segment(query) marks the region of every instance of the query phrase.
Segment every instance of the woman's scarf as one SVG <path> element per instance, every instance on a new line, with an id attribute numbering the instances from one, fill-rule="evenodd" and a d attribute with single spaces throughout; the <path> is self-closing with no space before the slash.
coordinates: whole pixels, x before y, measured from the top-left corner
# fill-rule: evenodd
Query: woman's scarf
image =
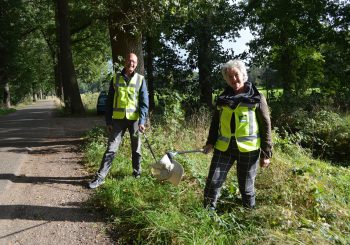
<path id="1" fill-rule="evenodd" d="M 261 96 L 259 92 L 255 86 L 250 82 L 245 82 L 244 85 L 245 91 L 246 92 L 235 95 L 233 90 L 231 87 L 227 87 L 223 93 L 218 97 L 217 101 L 217 105 L 220 106 L 229 106 L 231 109 L 235 109 L 239 103 L 245 103 L 252 104 L 259 103 L 261 99 Z"/>

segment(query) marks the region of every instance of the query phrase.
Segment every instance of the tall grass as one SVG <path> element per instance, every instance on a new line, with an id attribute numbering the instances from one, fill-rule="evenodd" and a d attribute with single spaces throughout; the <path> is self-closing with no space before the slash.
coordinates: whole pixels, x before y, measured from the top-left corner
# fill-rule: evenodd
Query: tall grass
<path id="1" fill-rule="evenodd" d="M 350 244 L 350 216 L 349 212 L 350 192 L 350 172 L 348 168 L 332 166 L 328 163 L 313 159 L 300 147 L 280 138 L 274 134 L 275 149 L 271 166 L 266 169 L 259 169 L 256 182 L 257 196 L 257 207 L 252 212 L 241 207 L 235 168 L 231 170 L 222 192 L 217 213 L 211 213 L 202 207 L 203 191 L 211 156 L 197 153 L 176 156 L 176 160 L 184 166 L 185 174 L 179 186 L 174 186 L 166 182 L 160 182 L 151 176 L 150 166 L 154 161 L 149 149 L 143 143 L 143 173 L 140 179 L 132 178 L 130 139 L 126 136 L 115 159 L 106 183 L 97 190 L 91 201 L 93 205 L 102 210 L 113 226 L 119 244 L 133 243 L 138 244 Z M 202 147 L 205 143 L 210 120 L 207 111 L 196 114 L 181 127 L 174 127 L 153 122 L 146 133 L 158 160 L 169 150 L 185 150 Z M 105 147 L 105 138 L 103 129 L 97 128 L 88 133 L 85 147 L 86 163 L 92 172 L 98 169 Z"/>
<path id="2" fill-rule="evenodd" d="M 11 113 L 16 111 L 16 109 L 12 108 L 1 108 L 0 106 L 0 116 L 3 116 Z"/>

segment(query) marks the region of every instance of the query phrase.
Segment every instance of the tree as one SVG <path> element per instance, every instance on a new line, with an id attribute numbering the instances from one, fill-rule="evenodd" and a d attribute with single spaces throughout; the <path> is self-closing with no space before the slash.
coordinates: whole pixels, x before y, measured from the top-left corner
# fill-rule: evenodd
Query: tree
<path id="1" fill-rule="evenodd" d="M 143 75 L 145 72 L 144 56 L 143 47 L 143 40 L 147 40 L 149 41 L 154 38 L 154 26 L 158 26 L 165 12 L 166 6 L 170 3 L 167 1 L 152 0 L 146 1 L 138 1 L 134 0 L 130 1 L 114 0 L 105 0 L 101 6 L 100 4 L 100 9 L 104 9 L 98 13 L 108 18 L 108 25 L 112 54 L 113 63 L 115 69 L 120 69 L 123 64 L 123 59 L 128 53 L 133 52 L 138 56 L 138 64 L 137 71 Z M 148 69 L 147 76 L 150 94 L 150 107 L 154 108 L 153 71 L 152 67 L 153 59 L 152 55 L 147 56 Z M 147 38 L 143 39 L 145 35 Z M 149 51 L 148 54 L 152 54 Z"/>
<path id="2" fill-rule="evenodd" d="M 64 100 L 67 111 L 71 112 L 73 114 L 79 114 L 84 113 L 85 110 L 80 96 L 79 89 L 75 73 L 73 61 L 72 56 L 71 46 L 70 25 L 68 16 L 69 12 L 67 0 L 57 0 L 57 16 L 59 27 L 59 66 L 61 74 L 64 96 Z"/>
<path id="3" fill-rule="evenodd" d="M 185 23 L 183 28 L 183 20 L 179 21 L 180 24 L 175 33 L 175 40 L 189 51 L 189 56 L 187 60 L 193 70 L 198 67 L 200 96 L 200 101 L 211 108 L 212 104 L 212 92 L 215 82 L 219 79 L 212 74 L 218 74 L 219 65 L 224 62 L 229 58 L 227 54 L 223 52 L 221 44 L 224 38 L 233 38 L 238 36 L 238 31 L 241 27 L 243 23 L 242 17 L 242 13 L 238 7 L 228 1 L 224 0 L 216 1 L 208 0 L 186 1 L 182 2 L 187 9 Z"/>
<path id="4" fill-rule="evenodd" d="M 151 0 L 149 1 L 134 1 L 111 0 L 105 2 L 108 10 L 108 24 L 112 51 L 113 63 L 121 65 L 122 60 L 128 53 L 133 52 L 138 56 L 138 66 L 137 70 L 142 74 L 144 74 L 144 62 L 142 42 L 142 33 L 145 32 L 153 20 L 158 16 L 158 12 L 161 12 L 162 5 L 162 1 Z"/>
<path id="5" fill-rule="evenodd" d="M 3 106 L 7 107 L 11 107 L 10 98 L 10 81 L 13 80 L 16 75 L 16 67 L 15 58 L 16 54 L 19 44 L 18 39 L 19 41 L 21 30 L 22 30 L 20 18 L 22 9 L 22 2 L 18 0 L 12 1 L 0 1 L 0 8 L 1 9 L 0 16 L 0 27 L 1 31 L 0 38 L 0 87 L 2 88 L 3 92 L 1 96 Z"/>
<path id="6" fill-rule="evenodd" d="M 340 107 L 348 110 L 350 107 L 350 88 L 349 90 L 350 65 L 350 1 L 344 1 L 340 2 L 330 1 L 327 7 L 328 18 L 323 21 L 326 25 L 327 28 L 324 37 L 324 41 L 321 47 L 322 54 L 325 60 L 324 71 L 325 69 L 325 78 L 321 85 L 322 91 L 332 96 Z"/>
<path id="7" fill-rule="evenodd" d="M 323 66 L 322 58 L 319 47 L 321 42 L 324 29 L 323 23 L 321 21 L 326 14 L 327 0 L 316 0 L 312 1 L 304 0 L 287 1 L 281 0 L 251 0 L 247 5 L 248 23 L 251 30 L 256 38 L 250 43 L 250 47 L 255 55 L 254 59 L 256 63 L 268 65 L 273 69 L 277 69 L 282 82 L 285 96 L 294 91 L 298 93 L 305 91 L 305 87 L 309 87 L 312 82 L 306 79 L 314 76 L 306 73 L 313 71 L 323 72 L 317 68 Z M 312 64 L 316 65 L 311 69 L 302 71 L 303 67 Z M 323 75 L 317 74 L 318 77 Z"/>

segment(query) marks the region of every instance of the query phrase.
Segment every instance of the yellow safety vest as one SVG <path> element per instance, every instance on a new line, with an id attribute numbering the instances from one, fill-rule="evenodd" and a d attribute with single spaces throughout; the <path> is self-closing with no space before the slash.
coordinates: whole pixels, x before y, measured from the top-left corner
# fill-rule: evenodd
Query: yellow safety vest
<path id="1" fill-rule="evenodd" d="M 226 106 L 217 108 L 220 110 L 220 119 L 219 132 L 218 139 L 215 144 L 215 148 L 223 152 L 227 150 L 229 146 L 230 142 L 232 136 L 235 136 L 238 148 L 240 152 L 248 152 L 260 149 L 261 139 L 260 141 L 259 129 L 257 121 L 255 112 L 256 104 L 247 104 L 241 103 L 234 109 L 229 108 L 231 107 Z M 233 112 L 235 116 L 235 132 L 233 135 L 231 132 L 231 124 L 230 124 Z"/>
<path id="2" fill-rule="evenodd" d="M 143 81 L 143 76 L 137 73 L 136 72 L 128 83 L 124 80 L 123 76 L 119 74 L 114 76 L 113 80 L 113 84 L 115 91 L 113 105 L 113 110 L 112 119 L 123 119 L 125 118 L 129 120 L 139 120 L 139 110 L 138 105 L 139 95 L 139 91 Z"/>

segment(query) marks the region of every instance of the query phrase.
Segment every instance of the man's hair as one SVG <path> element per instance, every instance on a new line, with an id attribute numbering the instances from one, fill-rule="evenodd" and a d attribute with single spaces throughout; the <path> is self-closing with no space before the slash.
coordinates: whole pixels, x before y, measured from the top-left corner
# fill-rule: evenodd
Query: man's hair
<path id="1" fill-rule="evenodd" d="M 248 80 L 248 76 L 246 67 L 242 60 L 236 59 L 235 60 L 231 60 L 221 66 L 221 71 L 223 76 L 226 81 L 228 80 L 227 71 L 228 69 L 233 68 L 237 68 L 242 73 L 243 77 L 243 82 L 245 82 Z"/>

